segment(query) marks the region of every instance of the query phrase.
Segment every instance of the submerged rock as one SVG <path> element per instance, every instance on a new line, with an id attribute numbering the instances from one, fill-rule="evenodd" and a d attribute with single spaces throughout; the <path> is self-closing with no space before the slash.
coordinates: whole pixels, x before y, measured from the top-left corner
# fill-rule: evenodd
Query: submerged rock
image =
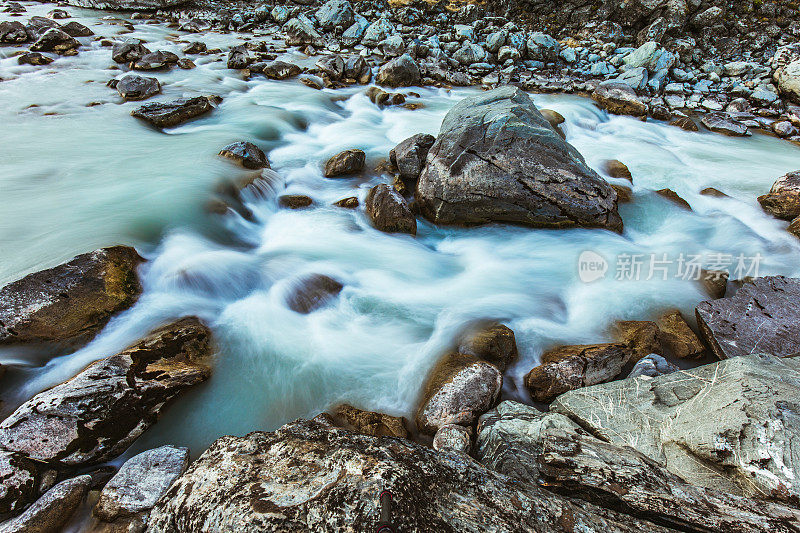
<path id="1" fill-rule="evenodd" d="M 342 427 L 351 428 L 361 434 L 379 437 L 385 437 L 408 438 L 408 431 L 406 428 L 404 419 L 382 413 L 361 410 L 347 404 L 343 404 L 334 409 L 334 418 Z"/>
<path id="2" fill-rule="evenodd" d="M 591 97 L 604 109 L 614 114 L 629 115 L 640 117 L 646 116 L 648 111 L 648 105 L 638 97 L 635 90 L 629 85 L 625 83 L 613 81 L 607 81 L 598 85 Z"/>
<path id="3" fill-rule="evenodd" d="M 253 143 L 243 141 L 239 141 L 226 146 L 220 151 L 218 155 L 231 160 L 239 164 L 243 167 L 249 169 L 255 169 L 270 168 L 267 158 L 263 151 Z"/>
<path id="4" fill-rule="evenodd" d="M 188 0 L 65 0 L 65 4 L 79 7 L 83 7 L 93 9 L 115 11 L 153 11 L 180 5 Z"/>
<path id="5" fill-rule="evenodd" d="M 17 60 L 19 65 L 26 64 L 37 66 L 47 65 L 53 62 L 55 60 L 38 52 L 29 52 L 18 56 Z"/>
<path id="6" fill-rule="evenodd" d="M 746 283 L 731 297 L 704 302 L 697 306 L 696 315 L 700 333 L 717 357 L 723 359 L 755 353 L 769 353 L 779 357 L 788 357 L 800 355 L 800 330 L 796 327 L 800 320 L 800 307 L 797 303 L 800 297 L 800 279 L 772 276 L 754 279 Z"/>
<path id="7" fill-rule="evenodd" d="M 167 128 L 177 126 L 187 121 L 212 111 L 213 107 L 208 97 L 202 96 L 191 98 L 183 98 L 170 102 L 156 102 L 147 104 L 133 111 L 130 115 L 143 120 L 158 128 Z"/>
<path id="8" fill-rule="evenodd" d="M 427 163 L 420 176 L 417 188 L 417 198 L 422 214 L 435 223 L 468 225 L 495 222 L 507 222 L 539 227 L 599 227 L 621 232 L 622 222 L 617 211 L 616 194 L 611 186 L 587 166 L 582 156 L 559 137 L 536 108 L 528 95 L 515 87 L 502 87 L 480 95 L 462 100 L 445 116 L 440 134 L 428 154 Z"/>
<path id="9" fill-rule="evenodd" d="M 211 354 L 210 331 L 194 317 L 179 320 L 154 331 L 143 340 L 116 355 L 95 362 L 73 378 L 39 394 L 23 404 L 0 424 L 0 448 L 19 453 L 33 460 L 61 467 L 74 467 L 104 462 L 117 456 L 155 422 L 167 403 L 185 389 L 207 379 L 212 373 L 207 361 Z"/>
<path id="10" fill-rule="evenodd" d="M 289 308 L 298 313 L 307 314 L 316 310 L 324 306 L 339 294 L 343 288 L 343 284 L 331 277 L 319 274 L 313 274 L 305 277 L 298 281 L 293 291 L 287 298 L 287 304 Z"/>
<path id="11" fill-rule="evenodd" d="M 390 151 L 390 161 L 398 170 L 400 178 L 406 180 L 417 180 L 425 164 L 428 152 L 435 141 L 435 139 L 432 135 L 420 133 L 408 138 L 400 143 Z"/>
<path id="12" fill-rule="evenodd" d="M 793 220 L 800 215 L 800 171 L 795 171 L 778 178 L 771 188 L 769 193 L 758 197 L 758 201 L 764 210 L 776 217 L 785 220 Z"/>
<path id="13" fill-rule="evenodd" d="M 159 82 L 156 78 L 148 77 L 144 77 L 136 75 L 126 75 L 117 83 L 116 88 L 120 95 L 126 100 L 143 100 L 161 92 L 161 86 Z"/>
<path id="14" fill-rule="evenodd" d="M 91 475 L 84 475 L 63 481 L 57 484 L 42 496 L 22 514 L 10 521 L 0 525 L 0 533 L 14 533 L 18 532 L 31 533 L 58 533 L 73 516 L 89 491 L 92 481 Z"/>
<path id="15" fill-rule="evenodd" d="M 143 260 L 132 247 L 116 246 L 80 255 L 67 262 L 52 268 L 31 274 L 0 288 L 0 345 L 42 343 L 67 348 L 78 348 L 93 338 L 105 325 L 112 315 L 131 306 L 142 292 L 136 271 L 138 266 Z"/>
<path id="16" fill-rule="evenodd" d="M 277 198 L 278 204 L 281 207 L 291 209 L 300 209 L 308 207 L 313 204 L 313 199 L 307 195 L 295 194 L 285 194 L 287 195 L 282 195 Z"/>
<path id="17" fill-rule="evenodd" d="M 378 230 L 389 233 L 405 233 L 416 236 L 417 227 L 416 220 L 404 198 L 392 188 L 385 184 L 380 184 L 370 189 L 365 201 L 365 211 L 373 226 Z"/>
<path id="18" fill-rule="evenodd" d="M 363 170 L 365 163 L 366 155 L 364 151 L 359 149 L 350 149 L 341 152 L 331 157 L 326 163 L 324 169 L 324 176 L 328 178 L 341 177 L 355 174 Z"/>

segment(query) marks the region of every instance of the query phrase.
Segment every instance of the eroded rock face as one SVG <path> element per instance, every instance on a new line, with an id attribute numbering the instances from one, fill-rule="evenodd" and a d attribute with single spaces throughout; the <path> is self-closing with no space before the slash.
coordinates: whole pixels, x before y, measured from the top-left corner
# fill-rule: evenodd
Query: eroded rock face
<path id="1" fill-rule="evenodd" d="M 515 87 L 502 87 L 459 102 L 445 117 L 438 137 L 428 154 L 427 164 L 421 173 L 417 188 L 417 198 L 422 214 L 435 223 L 467 225 L 495 222 L 506 222 L 539 227 L 600 227 L 621 232 L 622 222 L 617 211 L 617 195 L 608 184 L 586 165 L 581 155 L 575 149 L 560 138 L 538 111 L 528 95 Z"/>
<path id="2" fill-rule="evenodd" d="M 421 400 L 416 415 L 416 422 L 419 430 L 424 433 L 433 434 L 441 427 L 447 424 L 472 425 L 478 417 L 493 406 L 502 388 L 502 374 L 495 366 L 470 355 L 454 353 L 445 356 L 433 369 L 424 387 Z"/>
<path id="3" fill-rule="evenodd" d="M 147 529 L 152 533 L 172 533 L 207 530 L 253 533 L 264 531 L 375 531 L 379 514 L 378 494 L 385 489 L 391 491 L 394 503 L 391 516 L 399 531 L 551 531 L 570 530 L 603 533 L 653 531 L 663 533 L 666 529 L 612 511 L 602 510 L 590 504 L 577 505 L 528 483 L 519 483 L 483 467 L 464 454 L 434 450 L 409 441 L 369 437 L 311 421 L 297 421 L 273 433 L 254 432 L 244 437 L 223 437 L 215 442 L 170 489 L 152 512 Z"/>
<path id="4" fill-rule="evenodd" d="M 614 444 L 631 446 L 691 484 L 747 496 L 785 500 L 796 499 L 800 493 L 800 420 L 797 403 L 800 392 L 800 358 L 781 359 L 770 355 L 747 355 L 654 378 L 638 377 L 571 391 L 559 397 L 551 406 L 551 411 L 566 415 L 596 436 Z"/>
<path id="5" fill-rule="evenodd" d="M 648 109 L 648 105 L 638 97 L 635 90 L 629 85 L 625 83 L 612 81 L 606 81 L 598 85 L 591 97 L 603 108 L 613 114 L 631 115 L 639 117 L 646 116 Z"/>
<path id="6" fill-rule="evenodd" d="M 201 97 L 185 98 L 180 99 L 170 102 L 157 102 L 146 104 L 130 113 L 133 117 L 139 118 L 149 123 L 157 128 L 165 128 L 177 126 L 187 121 L 212 111 L 213 107 L 208 97 L 200 96 Z"/>
<path id="7" fill-rule="evenodd" d="M 417 226 L 415 218 L 404 198 L 392 188 L 385 184 L 379 184 L 370 190 L 365 201 L 365 212 L 375 228 L 381 231 L 389 233 L 404 233 L 416 235 Z"/>
<path id="8" fill-rule="evenodd" d="M 701 335 L 719 359 L 723 359 L 755 353 L 770 353 L 781 358 L 800 354 L 800 332 L 797 327 L 800 320 L 800 307 L 797 303 L 800 296 L 800 279 L 775 276 L 755 279 L 744 284 L 733 296 L 701 303 L 696 309 L 696 315 Z"/>
<path id="9" fill-rule="evenodd" d="M 359 149 L 350 149 L 341 152 L 331 157 L 326 163 L 324 169 L 324 176 L 329 178 L 349 176 L 357 173 L 364 169 L 366 155 L 364 151 Z"/>
<path id="10" fill-rule="evenodd" d="M 417 134 L 403 141 L 390 151 L 390 161 L 398 170 L 400 178 L 406 180 L 416 180 L 419 176 L 425 164 L 428 151 L 435 141 L 434 136 L 427 134 Z"/>
<path id="11" fill-rule="evenodd" d="M 270 166 L 264 153 L 261 149 L 252 143 L 241 141 L 226 146 L 220 151 L 218 155 L 233 161 L 248 169 L 254 169 L 269 168 Z"/>
<path id="12" fill-rule="evenodd" d="M 83 475 L 60 482 L 42 496 L 21 515 L 6 523 L 0 525 L 0 533 L 58 533 L 70 519 L 83 501 L 91 485 L 92 479 L 90 475 Z"/>
<path id="13" fill-rule="evenodd" d="M 131 306 L 136 300 L 141 291 L 136 269 L 143 260 L 132 247 L 115 246 L 80 255 L 67 262 L 53 268 L 31 274 L 0 289 L 0 345 L 41 343 L 67 348 L 77 348 L 91 340 L 105 325 L 112 315 Z"/>
<path id="14" fill-rule="evenodd" d="M 378 437 L 387 437 L 408 438 L 408 432 L 403 418 L 389 415 L 382 413 L 362 410 L 346 404 L 343 404 L 334 409 L 333 418 L 343 427 L 349 427 L 362 434 Z"/>
<path id="15" fill-rule="evenodd" d="M 97 361 L 73 378 L 33 397 L 0 424 L 0 448 L 18 453 L 28 458 L 58 467 L 73 467 L 106 461 L 120 454 L 157 419 L 167 403 L 185 389 L 209 378 L 211 370 L 207 363 L 211 354 L 210 331 L 197 319 L 190 316 L 156 330 L 143 340 L 116 355 Z"/>
<path id="16" fill-rule="evenodd" d="M 791 172 L 777 179 L 768 194 L 758 197 L 758 200 L 764 210 L 769 213 L 778 218 L 786 220 L 792 220 L 800 215 L 800 171 Z"/>

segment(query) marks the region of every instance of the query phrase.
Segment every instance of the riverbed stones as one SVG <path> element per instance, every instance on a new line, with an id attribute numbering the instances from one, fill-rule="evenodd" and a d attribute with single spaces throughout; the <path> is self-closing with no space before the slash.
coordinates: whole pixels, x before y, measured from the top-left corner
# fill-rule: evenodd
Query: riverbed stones
<path id="1" fill-rule="evenodd" d="M 207 363 L 211 353 L 210 331 L 196 318 L 188 317 L 159 328 L 131 347 L 113 356 L 94 362 L 73 378 L 39 394 L 23 404 L 0 424 L 0 449 L 21 454 L 30 459 L 60 468 L 77 467 L 104 462 L 118 456 L 157 419 L 167 403 L 184 390 L 207 379 L 212 371 Z"/>
<path id="2" fill-rule="evenodd" d="M 699 131 L 699 128 L 695 121 L 689 117 L 678 117 L 670 122 L 669 125 L 678 127 L 686 131 L 696 132 Z"/>
<path id="3" fill-rule="evenodd" d="M 148 525 L 150 533 L 174 533 L 205 530 L 230 531 L 368 531 L 374 529 L 379 512 L 379 493 L 389 490 L 393 496 L 392 519 L 399 531 L 552 531 L 556 524 L 579 525 L 587 530 L 608 533 L 666 532 L 666 528 L 585 503 L 578 505 L 531 484 L 513 481 L 480 465 L 464 454 L 437 450 L 406 440 L 372 437 L 333 427 L 318 421 L 296 421 L 273 433 L 255 432 L 243 437 L 227 436 L 217 440 L 170 489 L 152 511 Z"/>
<path id="4" fill-rule="evenodd" d="M 383 413 L 361 410 L 347 404 L 343 404 L 336 407 L 333 413 L 333 417 L 342 427 L 351 428 L 355 431 L 362 434 L 378 437 L 408 438 L 408 431 L 405 424 L 405 420 L 401 417 L 396 417 Z"/>
<path id="5" fill-rule="evenodd" d="M 653 321 L 617 321 L 611 329 L 613 339 L 617 342 L 626 345 L 633 353 L 637 359 L 652 353 L 663 354 L 663 348 L 660 339 L 660 331 L 658 325 Z"/>
<path id="6" fill-rule="evenodd" d="M 74 38 L 65 32 L 59 29 L 51 28 L 41 35 L 36 42 L 31 45 L 31 51 L 38 52 L 52 52 L 61 55 L 67 55 L 71 53 L 80 46 L 80 43 Z"/>
<path id="7" fill-rule="evenodd" d="M 58 346 L 66 349 L 77 348 L 91 340 L 105 325 L 112 315 L 129 307 L 135 302 L 142 290 L 135 270 L 143 260 L 132 247 L 116 246 L 80 255 L 67 262 L 52 268 L 31 274 L 0 289 L 0 345 L 25 344 L 45 344 Z"/>
<path id="8" fill-rule="evenodd" d="M 4 21 L 0 23 L 0 43 L 10 43 L 14 44 L 27 42 L 31 39 L 24 25 L 18 21 Z"/>
<path id="9" fill-rule="evenodd" d="M 386 184 L 380 184 L 370 189 L 365 200 L 365 213 L 374 227 L 379 230 L 388 233 L 404 233 L 416 236 L 417 226 L 416 219 L 404 198 L 396 191 Z"/>
<path id="10" fill-rule="evenodd" d="M 320 47 L 324 45 L 324 40 L 321 35 L 317 32 L 309 22 L 308 19 L 302 20 L 299 18 L 293 18 L 285 23 L 282 30 L 287 34 L 286 44 L 290 46 L 296 46 L 311 45 L 316 47 Z"/>
<path id="11" fill-rule="evenodd" d="M 629 85 L 625 83 L 613 81 L 606 81 L 599 84 L 592 94 L 592 99 L 596 101 L 602 108 L 614 114 L 629 115 L 639 117 L 647 116 L 648 106 L 643 100 L 639 98 L 634 89 Z"/>
<path id="12" fill-rule="evenodd" d="M 417 199 L 422 215 L 437 224 L 473 225 L 494 222 L 504 222 L 539 227 L 561 228 L 578 226 L 604 228 L 621 232 L 622 221 L 618 214 L 615 191 L 587 165 L 578 151 L 561 139 L 539 112 L 528 95 L 518 88 L 506 86 L 460 101 L 445 117 L 438 138 L 430 150 L 417 187 Z"/>
<path id="13" fill-rule="evenodd" d="M 261 71 L 267 78 L 279 80 L 285 79 L 297 76 L 302 72 L 302 69 L 298 66 L 292 63 L 278 60 L 274 60 L 266 63 Z"/>
<path id="14" fill-rule="evenodd" d="M 177 126 L 187 121 L 213 111 L 213 107 L 208 97 L 202 96 L 190 98 L 183 98 L 169 102 L 156 102 L 146 104 L 132 112 L 131 115 L 147 122 L 157 128 L 168 128 Z"/>
<path id="15" fill-rule="evenodd" d="M 446 424 L 438 429 L 433 437 L 432 448 L 438 451 L 448 450 L 462 453 L 469 454 L 472 447 L 472 428 L 455 424 Z"/>
<path id="16" fill-rule="evenodd" d="M 415 86 L 420 84 L 421 80 L 421 75 L 419 67 L 416 61 L 408 54 L 403 54 L 381 66 L 376 77 L 376 82 L 380 85 L 394 88 L 401 87 Z"/>
<path id="17" fill-rule="evenodd" d="M 247 169 L 255 170 L 270 167 L 269 163 L 265 154 L 259 147 L 252 143 L 244 141 L 239 141 L 226 146 L 217 154 L 236 163 Z"/>
<path id="18" fill-rule="evenodd" d="M 347 149 L 331 157 L 326 163 L 324 167 L 324 176 L 328 178 L 332 178 L 350 176 L 358 173 L 363 170 L 365 163 L 366 155 L 364 151 L 359 149 Z"/>
<path id="19" fill-rule="evenodd" d="M 315 16 L 321 29 L 328 31 L 338 28 L 344 30 L 350 27 L 355 21 L 355 13 L 352 6 L 348 0 L 330 0 L 325 3 L 316 11 Z"/>
<path id="20" fill-rule="evenodd" d="M 62 25 L 60 29 L 69 35 L 73 37 L 88 37 L 94 35 L 94 33 L 91 29 L 84 25 L 76 21 L 71 21 L 63 25 Z"/>
<path id="21" fill-rule="evenodd" d="M 312 274 L 303 277 L 294 284 L 293 289 L 287 298 L 287 304 L 290 309 L 302 314 L 307 314 L 312 312 L 325 306 L 337 296 L 343 288 L 342 283 L 328 276 L 320 274 Z"/>
<path id="22" fill-rule="evenodd" d="M 38 52 L 29 52 L 21 54 L 17 58 L 17 62 L 21 65 L 26 64 L 36 66 L 40 66 L 47 65 L 53 62 L 55 60 L 52 58 L 44 55 Z"/>
<path id="23" fill-rule="evenodd" d="M 800 308 L 797 304 L 800 293 L 800 279 L 780 276 L 769 276 L 746 281 L 733 296 L 700 303 L 695 310 L 700 334 L 717 357 L 723 359 L 746 355 L 752 353 L 769 353 L 779 357 L 788 357 L 800 355 L 800 334 L 796 326 L 800 318 Z"/>
<path id="24" fill-rule="evenodd" d="M 313 203 L 313 199 L 307 195 L 297 194 L 285 194 L 279 196 L 277 199 L 279 207 L 293 209 L 302 209 L 311 206 Z"/>
<path id="25" fill-rule="evenodd" d="M 502 324 L 495 323 L 475 328 L 461 337 L 457 351 L 463 354 L 472 355 L 495 365 L 502 372 L 518 358 L 518 351 L 513 330 Z"/>
<path id="26" fill-rule="evenodd" d="M 65 4 L 80 7 L 103 10 L 116 11 L 154 11 L 179 5 L 186 2 L 186 0 L 66 0 Z"/>
<path id="27" fill-rule="evenodd" d="M 776 180 L 768 194 L 758 197 L 758 201 L 764 210 L 776 217 L 785 220 L 793 220 L 800 215 L 800 171 L 790 172 Z"/>
<path id="28" fill-rule="evenodd" d="M 93 510 L 94 516 L 107 523 L 112 523 L 120 529 L 129 524 L 146 524 L 148 514 L 156 503 L 166 492 L 175 480 L 185 472 L 189 464 L 189 449 L 167 445 L 140 453 L 126 461 L 119 470 L 105 485 Z"/>
<path id="29" fill-rule="evenodd" d="M 116 89 L 125 100 L 144 100 L 161 92 L 161 86 L 159 82 L 156 78 L 139 76 L 130 74 L 123 77 L 116 85 Z"/>
<path id="30" fill-rule="evenodd" d="M 417 180 L 425 164 L 428 152 L 436 139 L 432 135 L 420 133 L 406 139 L 400 143 L 391 150 L 389 155 L 391 163 L 398 169 L 399 177 L 405 180 Z"/>
<path id="31" fill-rule="evenodd" d="M 632 356 L 632 352 L 626 345 L 618 343 L 608 343 L 604 344 L 562 346 L 546 351 L 541 357 L 541 364 L 530 371 L 525 377 L 524 382 L 534 401 L 541 402 L 550 402 L 565 392 L 609 381 L 619 375 Z"/>
<path id="32" fill-rule="evenodd" d="M 82 475 L 58 483 L 44 494 L 23 513 L 10 521 L 0 525 L 0 533 L 58 533 L 72 517 L 84 500 L 91 486 L 92 478 L 88 475 Z"/>
<path id="33" fill-rule="evenodd" d="M 671 310 L 664 313 L 657 319 L 657 323 L 659 330 L 659 340 L 664 347 L 675 357 L 682 359 L 691 358 L 700 358 L 705 352 L 705 348 L 703 344 L 685 320 L 679 310 Z"/>
<path id="34" fill-rule="evenodd" d="M 131 64 L 134 70 L 145 71 L 159 70 L 168 68 L 178 62 L 179 58 L 175 53 L 159 50 L 144 55 Z"/>
<path id="35" fill-rule="evenodd" d="M 597 437 L 614 444 L 631 446 L 691 484 L 751 497 L 796 501 L 800 488 L 800 458 L 797 445 L 800 434 L 796 413 L 796 400 L 800 391 L 800 359 L 761 354 L 736 357 L 716 363 L 652 378 L 639 377 L 621 380 L 569 392 L 559 397 L 551 406 L 551 411 L 564 414 Z"/>
<path id="36" fill-rule="evenodd" d="M 115 42 L 112 49 L 112 60 L 118 63 L 128 63 L 136 61 L 140 59 L 151 52 L 137 39 L 131 39 L 120 42 Z"/>
<path id="37" fill-rule="evenodd" d="M 721 112 L 715 112 L 704 115 L 701 120 L 703 125 L 713 132 L 722 134 L 727 136 L 740 137 L 751 135 L 746 125 L 740 122 L 727 113 Z"/>
<path id="38" fill-rule="evenodd" d="M 433 435 L 441 427 L 447 424 L 455 424 L 469 426 L 475 422 L 479 416 L 493 406 L 501 390 L 503 381 L 502 374 L 497 367 L 474 356 L 454 352 L 443 357 L 432 370 L 425 384 L 416 414 L 416 421 L 419 431 Z"/>
<path id="39" fill-rule="evenodd" d="M 777 84 L 778 88 L 782 93 L 787 95 L 794 100 L 800 102 L 800 54 L 796 54 L 796 59 L 776 69 L 774 75 L 774 79 Z"/>

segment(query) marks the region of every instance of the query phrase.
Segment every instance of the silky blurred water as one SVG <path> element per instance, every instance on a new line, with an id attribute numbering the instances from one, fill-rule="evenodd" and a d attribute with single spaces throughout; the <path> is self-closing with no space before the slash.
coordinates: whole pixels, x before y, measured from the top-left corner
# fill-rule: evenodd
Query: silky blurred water
<path id="1" fill-rule="evenodd" d="M 800 167 L 800 149 L 767 136 L 739 140 L 708 133 L 690 133 L 664 124 L 606 115 L 585 98 L 535 95 L 536 104 L 563 113 L 567 138 L 599 172 L 608 158 L 627 163 L 634 175 L 634 202 L 620 207 L 626 230 L 622 235 L 600 230 L 543 230 L 498 225 L 465 229 L 435 227 L 420 219 L 418 237 L 384 234 L 372 228 L 361 210 L 344 210 L 329 204 L 352 194 L 363 200 L 369 187 L 388 178 L 373 174 L 366 178 L 325 179 L 320 172 L 326 158 L 346 148 L 362 148 L 372 169 L 398 141 L 418 132 L 436 133 L 448 108 L 478 89 L 417 89 L 423 109 L 377 108 L 364 97 L 364 87 L 316 91 L 293 81 L 244 80 L 213 57 L 198 56 L 198 69 L 153 73 L 165 84 L 161 102 L 184 95 L 218 94 L 225 100 L 212 114 L 161 134 L 128 115 L 140 103 L 123 103 L 105 82 L 123 74 L 110 59 L 110 50 L 84 37 L 91 49 L 42 67 L 18 67 L 10 46 L 0 50 L 0 113 L 4 134 L 0 149 L 0 284 L 55 264 L 81 252 L 117 243 L 135 244 L 150 261 L 141 270 L 145 292 L 135 307 L 116 317 L 88 347 L 46 362 L 3 351 L 0 361 L 22 363 L 7 379 L 6 398 L 9 407 L 77 373 L 93 360 L 115 353 L 164 321 L 187 314 L 198 315 L 212 325 L 219 348 L 211 381 L 182 396 L 135 446 L 137 450 L 164 443 L 187 445 L 197 454 L 219 436 L 275 428 L 296 417 L 311 416 L 339 402 L 408 416 L 428 370 L 464 329 L 482 320 L 501 320 L 515 331 L 522 357 L 506 376 L 506 397 L 525 397 L 518 387 L 543 350 L 559 343 L 601 342 L 615 319 L 650 319 L 666 308 L 679 307 L 689 316 L 704 295 L 695 282 L 675 278 L 661 279 L 615 280 L 616 258 L 621 254 L 668 256 L 720 253 L 763 257 L 759 274 L 798 275 L 799 241 L 784 231 L 786 224 L 763 214 L 755 199 L 780 175 Z M 203 207 L 220 181 L 244 174 L 215 155 L 222 146 L 240 139 L 262 146 L 280 177 L 263 195 L 246 193 L 253 220 L 207 215 Z M 328 274 L 345 284 L 341 295 L 325 308 L 304 316 L 289 310 L 284 299 L 298 279 L 310 273 Z M 605 279 L 586 284 L 578 278 L 578 256 L 589 249 L 610 262 Z M 180 50 L 174 31 L 136 21 L 135 35 L 148 41 L 151 49 Z M 95 12 L 67 8 L 100 35 L 111 35 L 121 30 Z M 277 208 L 277 194 L 307 194 L 315 201 L 311 208 L 295 211 Z M 212 34 L 179 36 L 224 48 L 241 41 L 234 37 Z M 652 192 L 668 186 L 692 204 L 691 213 Z M 719 199 L 698 194 L 708 186 L 730 195 Z M 44 14 L 55 6 L 28 4 L 30 14 Z"/>

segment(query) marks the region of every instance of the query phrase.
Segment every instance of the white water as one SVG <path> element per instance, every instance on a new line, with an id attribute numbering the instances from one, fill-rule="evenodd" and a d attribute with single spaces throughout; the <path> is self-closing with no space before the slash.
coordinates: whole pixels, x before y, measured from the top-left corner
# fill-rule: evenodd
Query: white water
<path id="1" fill-rule="evenodd" d="M 162 443 L 188 445 L 197 454 L 219 435 L 275 428 L 294 417 L 311 416 L 343 400 L 370 409 L 409 415 L 427 370 L 468 324 L 485 319 L 501 320 L 515 330 L 522 357 L 506 376 L 507 396 L 517 396 L 519 383 L 543 350 L 555 344 L 603 341 L 608 325 L 619 319 L 646 319 L 669 307 L 680 307 L 689 317 L 704 295 L 692 281 L 615 281 L 613 260 L 618 253 L 699 254 L 718 252 L 764 256 L 759 274 L 797 275 L 800 242 L 784 231 L 785 224 L 763 214 L 756 201 L 782 173 L 800 168 L 800 149 L 773 138 L 733 139 L 603 114 L 589 101 L 575 97 L 535 96 L 537 104 L 563 113 L 567 138 L 597 170 L 610 157 L 626 162 L 634 175 L 634 202 L 621 208 L 626 230 L 622 236 L 599 230 L 541 230 L 504 226 L 465 229 L 437 228 L 420 219 L 418 237 L 382 234 L 370 227 L 362 212 L 330 207 L 331 202 L 356 194 L 362 201 L 369 187 L 385 178 L 327 180 L 321 176 L 321 164 L 331 155 L 345 148 L 364 148 L 372 166 L 399 141 L 417 132 L 436 133 L 447 109 L 476 90 L 419 89 L 424 110 L 378 109 L 363 96 L 363 88 L 319 92 L 293 81 L 241 80 L 238 74 L 201 55 L 196 70 L 155 73 L 166 87 L 160 101 L 184 95 L 220 94 L 225 100 L 213 114 L 163 134 L 148 129 L 128 114 L 138 103 L 122 104 L 105 82 L 122 73 L 111 69 L 110 50 L 96 44 L 76 57 L 59 59 L 48 67 L 18 67 L 14 58 L 0 59 L 0 115 L 4 133 L 0 149 L 0 254 L 0 282 L 6 282 L 88 250 L 120 242 L 135 243 L 150 261 L 142 270 L 145 293 L 133 308 L 115 318 L 92 345 L 39 366 L 24 367 L 9 378 L 20 385 L 6 394 L 12 405 L 74 374 L 92 361 L 120 350 L 160 323 L 185 314 L 196 314 L 212 325 L 220 348 L 212 380 L 182 397 L 134 447 L 140 449 Z M 222 222 L 202 211 L 219 179 L 236 177 L 241 172 L 215 155 L 222 145 L 247 139 L 263 147 L 281 178 L 266 197 L 250 197 L 255 223 L 231 215 Z M 308 273 L 323 273 L 341 280 L 346 288 L 330 306 L 305 316 L 287 309 L 284 298 L 294 281 Z M 607 280 L 586 284 L 577 279 L 577 258 L 585 250 L 596 251 L 613 263 Z M 161 26 L 138 24 L 134 34 L 150 42 L 151 49 L 181 50 Z M 301 211 L 278 210 L 274 195 L 285 192 L 310 195 L 316 205 Z M 690 202 L 694 212 L 683 211 L 651 191 L 669 186 Z M 239 41 L 222 35 L 186 36 L 222 48 Z M 704 187 L 716 187 L 732 197 L 724 199 L 700 196 Z M 85 23 L 97 24 L 96 13 L 68 8 Z M 99 34 L 110 35 L 121 28 L 106 24 L 90 26 Z M 29 15 L 48 12 L 54 5 L 29 4 Z"/>

